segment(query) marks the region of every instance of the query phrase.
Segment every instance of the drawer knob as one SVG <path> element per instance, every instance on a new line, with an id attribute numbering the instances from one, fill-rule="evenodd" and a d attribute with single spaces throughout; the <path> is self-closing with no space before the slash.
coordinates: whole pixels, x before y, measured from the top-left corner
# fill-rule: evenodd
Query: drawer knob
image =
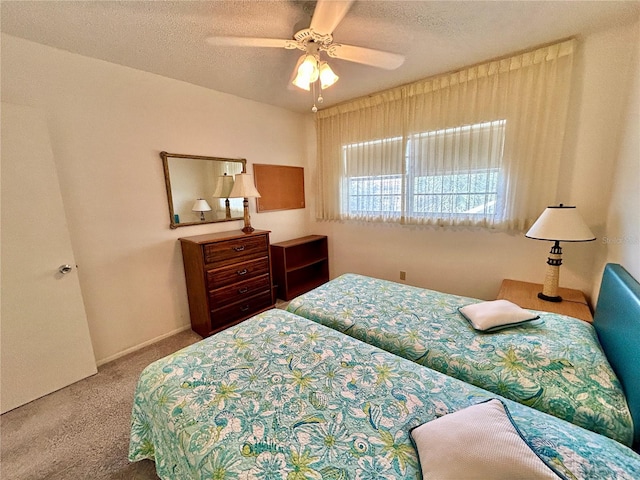
<path id="1" fill-rule="evenodd" d="M 248 292 L 249 288 L 248 287 L 245 287 L 238 289 L 238 293 L 240 294 L 244 294 Z"/>
<path id="2" fill-rule="evenodd" d="M 236 246 L 232 247 L 234 251 L 239 252 L 244 250 L 245 248 L 245 246 L 243 245 L 239 246 Z"/>
<path id="3" fill-rule="evenodd" d="M 246 275 L 248 272 L 249 271 L 245 268 L 242 270 L 237 271 L 237 274 L 241 276 Z"/>
<path id="4" fill-rule="evenodd" d="M 245 312 L 249 310 L 250 308 L 249 304 L 244 306 L 239 309 L 243 312 Z"/>

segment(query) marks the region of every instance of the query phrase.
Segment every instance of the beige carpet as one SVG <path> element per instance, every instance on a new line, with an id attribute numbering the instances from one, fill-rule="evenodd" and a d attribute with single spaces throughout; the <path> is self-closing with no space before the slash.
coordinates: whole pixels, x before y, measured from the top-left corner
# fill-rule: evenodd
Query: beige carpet
<path id="1" fill-rule="evenodd" d="M 0 478 L 4 480 L 34 480 L 38 479 L 65 480 L 100 480 L 104 479 L 143 480 L 157 480 L 154 462 L 146 461 L 130 464 L 127 459 L 129 440 L 129 425 L 134 389 L 140 372 L 151 362 L 199 340 L 199 335 L 187 330 L 101 367 L 96 375 L 6 413 L 0 417 Z"/>

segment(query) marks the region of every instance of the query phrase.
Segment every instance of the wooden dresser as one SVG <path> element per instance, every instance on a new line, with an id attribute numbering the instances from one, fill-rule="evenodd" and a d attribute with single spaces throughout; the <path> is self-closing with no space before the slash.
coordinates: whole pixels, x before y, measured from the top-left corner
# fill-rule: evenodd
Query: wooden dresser
<path id="1" fill-rule="evenodd" d="M 274 306 L 272 287 L 269 236 L 270 231 L 256 230 L 248 234 L 238 231 L 224 232 L 180 238 L 186 281 L 192 329 L 199 334 L 206 337 Z"/>

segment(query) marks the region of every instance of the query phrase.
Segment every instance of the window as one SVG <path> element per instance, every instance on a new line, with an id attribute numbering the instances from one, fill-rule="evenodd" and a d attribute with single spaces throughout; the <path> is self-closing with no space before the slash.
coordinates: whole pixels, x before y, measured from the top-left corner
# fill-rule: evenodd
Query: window
<path id="1" fill-rule="evenodd" d="M 414 134 L 407 138 L 402 165 L 394 164 L 393 160 L 384 161 L 385 153 L 401 147 L 402 138 L 397 137 L 343 146 L 343 157 L 345 177 L 344 188 L 347 201 L 342 203 L 344 216 L 355 218 L 362 216 L 381 216 L 399 219 L 405 217 L 437 220 L 445 216 L 460 216 L 487 219 L 496 214 L 496 206 L 502 193 L 499 190 L 506 120 L 499 120 L 471 125 Z M 376 166 L 369 175 L 362 175 L 364 169 L 358 165 L 358 159 L 364 156 Z"/>
<path id="2" fill-rule="evenodd" d="M 421 80 L 356 99 L 319 111 L 316 116 L 317 148 L 317 189 L 316 218 L 324 220 L 349 220 L 447 226 L 476 226 L 508 231 L 526 231 L 547 204 L 557 198 L 569 98 L 574 53 L 577 43 L 571 39 Z"/>
<path id="3" fill-rule="evenodd" d="M 470 171 L 461 173 L 415 177 L 414 182 L 413 207 L 412 215 L 437 215 L 445 213 L 452 214 L 483 215 L 487 216 L 495 214 L 495 207 L 498 195 L 498 180 L 499 168 L 480 171 Z"/>
<path id="4" fill-rule="evenodd" d="M 381 175 L 375 176 L 353 177 L 349 178 L 348 201 L 348 211 L 344 213 L 364 213 L 371 215 L 376 213 L 397 214 L 401 214 L 402 194 L 402 175 Z"/>

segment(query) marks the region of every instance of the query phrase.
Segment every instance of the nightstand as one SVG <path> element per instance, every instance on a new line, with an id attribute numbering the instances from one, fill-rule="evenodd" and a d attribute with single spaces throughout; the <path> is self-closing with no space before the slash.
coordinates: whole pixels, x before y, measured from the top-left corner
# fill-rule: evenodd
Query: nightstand
<path id="1" fill-rule="evenodd" d="M 550 302 L 539 299 L 536 295 L 542 291 L 542 285 L 533 283 L 519 281 L 515 280 L 505 279 L 502 283 L 497 299 L 506 299 L 526 309 L 543 311 L 562 314 L 570 316 L 592 323 L 593 317 L 584 293 L 578 290 L 565 288 L 558 288 L 558 294 L 564 299 L 560 302 Z"/>

